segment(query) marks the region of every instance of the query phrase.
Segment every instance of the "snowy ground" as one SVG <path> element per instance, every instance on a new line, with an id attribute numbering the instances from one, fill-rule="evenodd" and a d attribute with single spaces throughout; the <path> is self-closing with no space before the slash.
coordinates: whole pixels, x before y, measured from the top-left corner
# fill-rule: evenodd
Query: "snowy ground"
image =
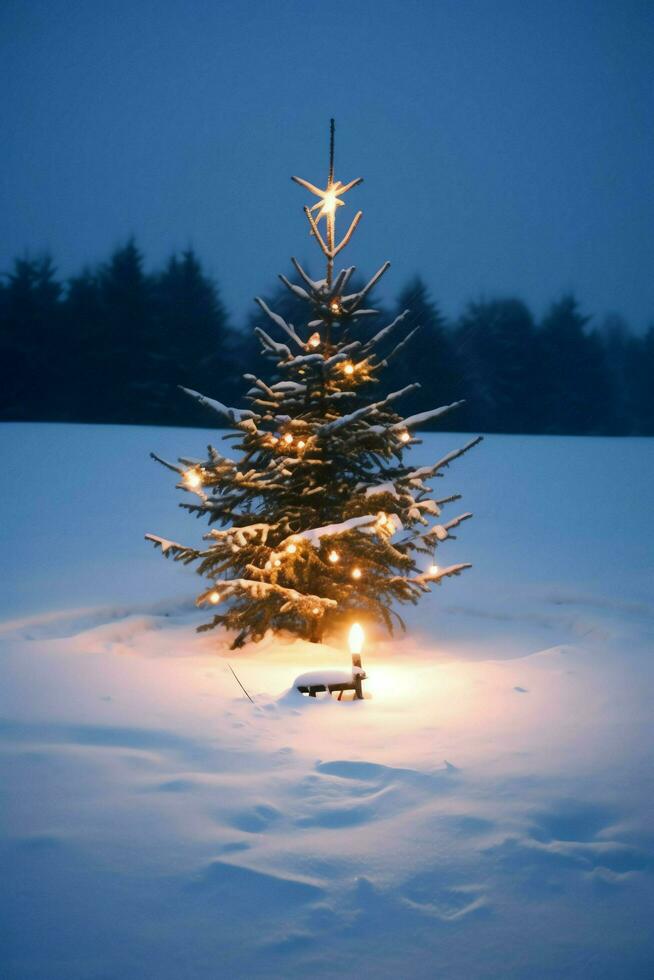
<path id="1" fill-rule="evenodd" d="M 170 980 L 332 977 L 461 980 L 484 978 L 645 978 L 653 975 L 652 697 L 654 612 L 653 446 L 651 440 L 491 437 L 447 472 L 442 489 L 462 491 L 475 517 L 442 552 L 442 561 L 473 560 L 474 570 L 437 588 L 410 617 L 409 635 L 392 642 L 373 638 L 364 653 L 372 700 L 347 704 L 284 694 L 296 675 L 312 668 L 347 666 L 342 642 L 323 648 L 277 640 L 230 655 L 217 635 L 193 633 L 199 616 L 189 601 L 199 581 L 191 571 L 162 560 L 141 538 L 147 530 L 192 543 L 204 528 L 176 508 L 170 475 L 148 460 L 147 453 L 200 455 L 209 434 L 198 431 L 6 424 L 0 431 L 4 469 L 0 494 L 4 572 L 0 608 L 0 765 L 1 807 L 0 976 L 13 980 Z M 461 442 L 460 435 L 428 436 L 414 457 L 425 464 Z M 230 662 L 256 701 L 246 701 L 228 668 Z"/>

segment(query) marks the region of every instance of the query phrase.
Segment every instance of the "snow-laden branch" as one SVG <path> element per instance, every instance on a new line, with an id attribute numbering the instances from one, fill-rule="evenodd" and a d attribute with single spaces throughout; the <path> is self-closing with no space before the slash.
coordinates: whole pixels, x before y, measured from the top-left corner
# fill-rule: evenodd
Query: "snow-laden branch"
<path id="1" fill-rule="evenodd" d="M 443 541 L 449 538 L 456 537 L 450 533 L 451 529 L 457 527 L 464 521 L 473 517 L 472 513 L 467 512 L 458 516 L 443 524 L 438 524 L 433 526 L 428 533 L 424 535 L 424 540 L 435 539 L 439 541 Z M 436 504 L 432 500 L 431 503 Z"/>
<path id="2" fill-rule="evenodd" d="M 226 406 L 218 401 L 203 395 L 198 392 L 183 386 L 179 386 L 185 393 L 197 401 L 202 405 L 207 407 L 229 419 L 232 423 L 239 423 L 249 419 L 259 419 L 260 416 L 248 409 L 239 409 Z"/>
<path id="3" fill-rule="evenodd" d="M 266 315 L 281 329 L 303 350 L 306 346 L 297 334 L 292 324 L 287 323 L 281 316 L 270 309 L 261 297 L 255 297 L 255 301 Z"/>
<path id="4" fill-rule="evenodd" d="M 426 571 L 415 576 L 407 578 L 400 576 L 393 576 L 390 580 L 391 584 L 400 583 L 410 587 L 417 586 L 422 592 L 429 592 L 429 584 L 439 584 L 445 577 L 458 576 L 466 569 L 472 567 L 471 563 L 460 563 L 435 571 Z"/>
<path id="5" fill-rule="evenodd" d="M 198 551 L 162 537 L 148 533 L 143 537 L 153 543 L 155 547 L 159 547 L 163 555 L 167 557 L 172 554 L 175 560 L 187 559 L 189 560 L 200 555 Z"/>
<path id="6" fill-rule="evenodd" d="M 289 359 L 292 357 L 290 349 L 287 345 L 275 341 L 261 327 L 255 327 L 254 331 L 260 339 L 264 349 L 284 359 Z"/>
<path id="7" fill-rule="evenodd" d="M 270 532 L 276 530 L 280 524 L 256 523 L 239 527 L 233 527 L 219 530 L 213 529 L 203 536 L 205 539 L 223 542 L 230 546 L 240 548 L 247 547 L 254 539 L 260 539 L 260 544 L 265 545 Z"/>
<path id="8" fill-rule="evenodd" d="M 447 454 L 434 464 L 430 466 L 421 467 L 412 471 L 407 474 L 406 478 L 412 481 L 420 481 L 435 475 L 440 469 L 447 468 L 452 461 L 458 458 L 478 444 L 483 440 L 483 436 L 478 436 L 462 447 Z"/>
<path id="9" fill-rule="evenodd" d="M 409 310 L 405 310 L 400 314 L 389 324 L 372 337 L 365 346 L 366 350 L 373 348 L 375 346 L 391 333 L 395 328 L 403 322 L 410 312 Z"/>
<path id="10" fill-rule="evenodd" d="M 360 291 L 342 298 L 342 305 L 346 308 L 348 312 L 353 312 L 382 277 L 390 267 L 390 262 L 386 261 L 380 268 Z"/>
<path id="11" fill-rule="evenodd" d="M 153 452 L 150 452 L 150 457 L 165 467 L 172 471 L 177 473 L 182 476 L 184 475 L 184 470 L 180 467 L 163 459 Z"/>
<path id="12" fill-rule="evenodd" d="M 378 520 L 377 515 L 365 515 L 351 518 L 346 521 L 327 525 L 298 532 L 291 535 L 277 546 L 278 550 L 282 550 L 288 544 L 305 541 L 313 547 L 319 547 L 322 537 L 334 537 L 375 524 Z"/>
<path id="13" fill-rule="evenodd" d="M 356 410 L 348 415 L 343 416 L 321 426 L 318 430 L 318 435 L 327 435 L 353 422 L 370 414 L 374 414 L 387 405 L 420 387 L 420 383 L 414 382 L 395 392 L 390 393 L 386 398 Z M 400 423 L 396 426 L 391 426 L 391 429 L 400 428 L 404 428 Z"/>
<path id="14" fill-rule="evenodd" d="M 294 589 L 285 587 L 274 583 L 242 578 L 218 581 L 211 587 L 199 596 L 196 601 L 197 606 L 210 600 L 216 594 L 219 601 L 244 592 L 249 594 L 254 599 L 262 599 L 271 594 L 277 594 L 284 598 L 291 607 L 295 605 L 305 606 L 310 605 L 321 610 L 338 606 L 337 600 L 309 594 L 303 594 Z M 283 606 L 281 611 L 285 611 Z"/>
<path id="15" fill-rule="evenodd" d="M 438 418 L 463 405 L 465 401 L 461 400 L 445 406 L 419 413 L 404 419 L 390 426 L 391 431 L 400 431 L 420 424 L 432 419 Z"/>
<path id="16" fill-rule="evenodd" d="M 286 276 L 279 274 L 279 278 L 282 282 L 289 290 L 292 293 L 297 297 L 305 301 L 311 301 L 311 296 L 307 291 L 300 286 L 291 282 Z"/>

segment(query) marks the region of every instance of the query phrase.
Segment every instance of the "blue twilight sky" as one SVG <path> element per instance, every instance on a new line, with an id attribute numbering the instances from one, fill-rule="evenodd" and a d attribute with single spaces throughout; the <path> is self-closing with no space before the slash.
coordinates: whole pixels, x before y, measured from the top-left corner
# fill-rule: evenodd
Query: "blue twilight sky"
<path id="1" fill-rule="evenodd" d="M 448 313 L 457 313 L 469 298 L 510 292 L 520 294 L 539 311 L 564 290 L 574 289 L 589 313 L 622 312 L 638 330 L 654 319 L 654 140 L 654 3 L 628 0 L 256 0 L 1 0 L 0 55 L 2 133 L 0 270 L 6 271 L 15 253 L 49 249 L 64 276 L 105 256 L 133 231 L 151 265 L 191 243 L 221 284 L 224 299 L 237 318 L 249 310 L 252 295 L 269 287 L 278 271 L 287 271 L 289 255 L 313 256 L 301 209 L 308 197 L 288 179 L 293 172 L 319 183 L 325 177 L 328 118 L 337 119 L 337 178 L 365 177 L 365 183 L 347 196 L 343 216 L 362 206 L 365 217 L 344 259 L 368 272 L 389 257 L 386 297 L 418 270 Z"/>

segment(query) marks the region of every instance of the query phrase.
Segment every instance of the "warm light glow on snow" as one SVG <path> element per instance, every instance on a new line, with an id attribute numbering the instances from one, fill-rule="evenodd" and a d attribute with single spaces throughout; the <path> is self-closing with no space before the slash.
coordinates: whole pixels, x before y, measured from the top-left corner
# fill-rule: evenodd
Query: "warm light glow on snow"
<path id="1" fill-rule="evenodd" d="M 348 640 L 350 652 L 353 655 L 361 655 L 365 637 L 363 627 L 358 623 L 353 623 L 349 631 Z"/>

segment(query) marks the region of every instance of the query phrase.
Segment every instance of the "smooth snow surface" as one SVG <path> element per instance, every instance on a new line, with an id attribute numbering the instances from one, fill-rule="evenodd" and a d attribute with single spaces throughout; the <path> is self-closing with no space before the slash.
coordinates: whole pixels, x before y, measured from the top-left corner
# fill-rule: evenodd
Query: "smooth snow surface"
<path id="1" fill-rule="evenodd" d="M 643 979 L 653 975 L 652 691 L 654 615 L 653 442 L 646 440 L 491 436 L 434 482 L 443 496 L 460 490 L 475 518 L 436 551 L 439 564 L 471 561 L 474 568 L 437 586 L 408 617 L 408 634 L 393 641 L 370 637 L 363 652 L 365 702 L 308 699 L 289 689 L 304 671 L 349 669 L 345 635 L 322 647 L 276 638 L 231 654 L 220 635 L 193 632 L 206 615 L 192 606 L 202 580 L 142 541 L 148 531 L 193 545 L 207 528 L 175 507 L 174 477 L 147 459 L 151 449 L 165 456 L 199 455 L 213 433 L 188 430 L 5 424 L 0 430 L 5 463 L 1 488 L 3 580 L 0 632 L 0 766 L 1 804 L 0 975 L 8 980 L 169 980 L 336 977 L 441 980 Z M 461 442 L 460 435 L 429 435 L 409 458 L 426 467 Z M 227 664 L 256 702 L 246 700 Z"/>

